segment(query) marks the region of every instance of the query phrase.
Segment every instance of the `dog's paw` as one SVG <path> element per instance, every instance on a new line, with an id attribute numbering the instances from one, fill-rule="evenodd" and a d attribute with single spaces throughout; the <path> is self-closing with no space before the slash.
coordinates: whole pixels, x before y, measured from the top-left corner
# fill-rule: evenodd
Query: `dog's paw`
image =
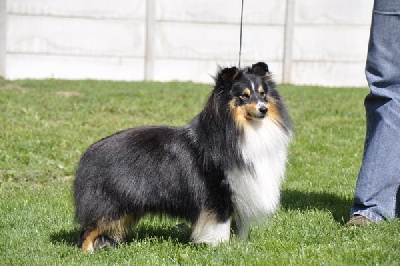
<path id="1" fill-rule="evenodd" d="M 113 239 L 106 235 L 102 235 L 100 236 L 94 240 L 93 244 L 93 248 L 94 250 L 99 249 L 103 249 L 114 248 L 117 246 L 117 242 Z"/>

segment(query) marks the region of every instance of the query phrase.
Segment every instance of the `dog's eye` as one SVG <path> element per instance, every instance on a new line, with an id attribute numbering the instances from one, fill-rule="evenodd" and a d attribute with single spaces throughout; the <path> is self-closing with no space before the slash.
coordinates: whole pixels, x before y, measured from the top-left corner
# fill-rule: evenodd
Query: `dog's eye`
<path id="1" fill-rule="evenodd" d="M 263 91 L 262 91 L 259 93 L 261 97 L 264 101 L 268 101 L 267 98 L 267 94 Z"/>
<path id="2" fill-rule="evenodd" d="M 240 99 L 245 100 L 249 99 L 250 97 L 251 96 L 245 93 L 243 95 L 242 93 L 239 97 Z"/>

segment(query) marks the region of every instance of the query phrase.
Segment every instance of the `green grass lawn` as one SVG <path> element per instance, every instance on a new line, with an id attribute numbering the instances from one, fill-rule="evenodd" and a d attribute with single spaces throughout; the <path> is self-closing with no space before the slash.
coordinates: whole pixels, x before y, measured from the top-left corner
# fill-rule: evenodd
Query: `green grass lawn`
<path id="1" fill-rule="evenodd" d="M 171 265 L 175 264 L 192 265 L 400 265 L 400 221 L 394 221 L 378 224 L 367 228 L 347 229 L 342 226 L 347 221 L 361 160 L 365 126 L 363 101 L 368 89 L 328 88 L 283 85 L 279 87 L 288 104 L 295 128 L 295 137 L 291 149 L 286 181 L 283 188 L 281 209 L 266 222 L 253 227 L 247 241 L 243 242 L 233 239 L 230 243 L 212 247 L 188 244 L 189 232 L 175 231 L 173 227 L 182 221 L 148 217 L 140 222 L 131 241 L 117 249 L 84 254 L 75 245 L 78 227 L 74 220 L 71 188 L 75 169 L 81 153 L 94 141 L 125 128 L 145 125 L 164 124 L 182 126 L 200 111 L 210 90 L 210 85 L 187 83 L 113 82 L 99 81 L 70 81 L 52 80 L 38 81 L 24 80 L 11 82 L 0 79 L 0 265 Z"/>

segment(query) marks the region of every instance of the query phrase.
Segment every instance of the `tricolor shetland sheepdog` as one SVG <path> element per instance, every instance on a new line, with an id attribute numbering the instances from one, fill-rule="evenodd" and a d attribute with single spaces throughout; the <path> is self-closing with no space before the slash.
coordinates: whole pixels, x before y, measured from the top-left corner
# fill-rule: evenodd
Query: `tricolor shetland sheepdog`
<path id="1" fill-rule="evenodd" d="M 231 228 L 240 238 L 245 239 L 252 222 L 260 219 L 273 212 L 279 204 L 280 188 L 284 177 L 288 148 L 292 133 L 291 121 L 286 108 L 265 63 L 260 62 L 251 66 L 241 69 L 234 67 L 219 70 L 215 79 L 215 85 L 203 109 L 191 122 L 180 128 L 165 126 L 142 127 L 129 129 L 111 135 L 91 145 L 82 156 L 77 170 L 74 185 L 74 197 L 76 209 L 76 217 L 81 226 L 78 244 L 84 251 L 92 251 L 98 248 L 112 246 L 126 239 L 130 229 L 146 214 L 162 214 L 184 218 L 192 223 L 191 241 L 195 243 L 205 243 L 213 245 L 230 240 Z"/>

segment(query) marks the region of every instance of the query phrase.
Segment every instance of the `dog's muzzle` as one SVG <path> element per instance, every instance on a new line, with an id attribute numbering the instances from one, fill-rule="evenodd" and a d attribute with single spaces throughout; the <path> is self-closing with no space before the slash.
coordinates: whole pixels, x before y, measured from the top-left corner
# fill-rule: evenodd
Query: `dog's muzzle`
<path id="1" fill-rule="evenodd" d="M 262 103 L 260 101 L 257 105 L 257 110 L 259 114 L 259 118 L 263 118 L 267 115 L 268 111 L 268 109 L 266 105 L 264 104 L 266 103 Z"/>

